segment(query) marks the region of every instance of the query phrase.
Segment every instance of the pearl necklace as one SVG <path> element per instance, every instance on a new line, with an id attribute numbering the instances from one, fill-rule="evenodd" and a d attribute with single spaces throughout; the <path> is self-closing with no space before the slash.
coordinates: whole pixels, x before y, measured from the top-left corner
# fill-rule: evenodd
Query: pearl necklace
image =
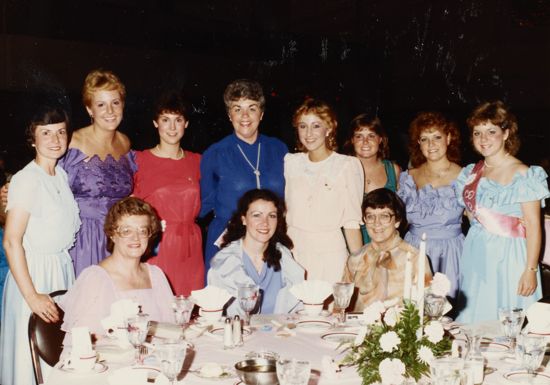
<path id="1" fill-rule="evenodd" d="M 168 158 L 176 160 L 179 160 L 185 157 L 185 155 L 184 151 L 181 147 L 179 148 L 175 158 L 171 158 L 170 156 L 165 156 L 162 152 L 159 146 L 159 144 L 158 143 L 155 147 L 155 149 L 158 155 L 164 158 Z"/>
<path id="2" fill-rule="evenodd" d="M 503 158 L 499 165 L 491 165 L 487 163 L 485 159 L 483 161 L 485 167 L 490 168 L 497 168 L 501 166 L 502 166 L 506 159 L 506 158 L 509 154 L 510 153 L 506 153 Z"/>

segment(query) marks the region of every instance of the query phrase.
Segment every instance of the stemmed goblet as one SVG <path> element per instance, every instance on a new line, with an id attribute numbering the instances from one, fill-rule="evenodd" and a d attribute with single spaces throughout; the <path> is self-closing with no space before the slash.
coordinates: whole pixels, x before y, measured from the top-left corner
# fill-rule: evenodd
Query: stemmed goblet
<path id="1" fill-rule="evenodd" d="M 194 304 L 187 296 L 182 295 L 178 295 L 173 297 L 172 303 L 172 307 L 174 314 L 175 319 L 175 323 L 180 326 L 183 327 L 188 324 L 190 319 Z"/>
<path id="2" fill-rule="evenodd" d="M 143 364 L 142 349 L 143 344 L 145 341 L 148 333 L 149 325 L 149 315 L 141 312 L 141 308 L 139 313 L 133 316 L 128 318 L 126 322 L 129 342 L 133 345 L 136 350 L 136 364 Z"/>
<path id="3" fill-rule="evenodd" d="M 529 376 L 531 378 L 535 377 L 536 371 L 541 365 L 546 349 L 547 341 L 545 336 L 532 335 L 526 334 L 521 334 L 518 339 L 517 352 L 520 359 L 521 357 L 522 366 L 526 369 Z"/>
<path id="4" fill-rule="evenodd" d="M 345 322 L 345 309 L 349 306 L 351 298 L 353 294 L 354 288 L 354 283 L 339 282 L 335 282 L 333 286 L 334 307 L 337 312 L 338 325 L 343 325 Z"/>
<path id="5" fill-rule="evenodd" d="M 509 353 L 515 354 L 516 342 L 516 338 L 521 330 L 525 317 L 523 309 L 519 308 L 498 308 L 498 314 L 499 320 L 501 323 L 502 330 L 505 336 L 509 339 L 510 343 L 509 349 Z"/>
<path id="6" fill-rule="evenodd" d="M 277 377 L 279 381 L 280 385 L 306 385 L 308 384 L 311 372 L 311 366 L 309 361 L 304 361 L 293 359 L 279 359 L 276 363 L 276 369 Z"/>
<path id="7" fill-rule="evenodd" d="M 259 287 L 254 284 L 237 284 L 237 298 L 239 302 L 240 307 L 245 313 L 245 318 L 244 322 L 246 326 L 250 324 L 250 313 L 256 306 L 258 298 L 259 292 Z"/>
<path id="8" fill-rule="evenodd" d="M 187 344 L 183 342 L 179 342 L 166 342 L 155 347 L 155 353 L 160 363 L 162 373 L 167 377 L 171 384 L 175 384 L 177 380 L 177 376 L 181 371 L 183 363 L 185 359 L 187 348 Z"/>

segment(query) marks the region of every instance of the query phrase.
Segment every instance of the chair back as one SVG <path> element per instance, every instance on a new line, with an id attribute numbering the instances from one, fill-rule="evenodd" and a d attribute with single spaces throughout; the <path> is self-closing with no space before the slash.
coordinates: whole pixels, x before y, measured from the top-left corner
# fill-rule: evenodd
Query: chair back
<path id="1" fill-rule="evenodd" d="M 43 384 L 44 382 L 40 364 L 40 359 L 52 367 L 59 361 L 61 353 L 63 349 L 62 345 L 65 334 L 61 329 L 64 313 L 62 309 L 56 304 L 60 316 L 58 322 L 54 323 L 47 323 L 34 313 L 30 315 L 28 326 L 28 334 L 34 373 L 37 384 Z M 50 297 L 55 297 L 63 294 L 68 290 L 61 290 L 50 293 Z"/>

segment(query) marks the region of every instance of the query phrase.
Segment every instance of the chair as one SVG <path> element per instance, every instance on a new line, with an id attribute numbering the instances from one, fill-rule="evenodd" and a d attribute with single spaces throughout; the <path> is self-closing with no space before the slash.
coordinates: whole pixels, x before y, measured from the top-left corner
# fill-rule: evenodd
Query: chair
<path id="1" fill-rule="evenodd" d="M 29 319 L 28 328 L 28 335 L 32 360 L 35 379 L 37 384 L 43 384 L 44 382 L 40 364 L 40 360 L 42 360 L 52 367 L 59 361 L 61 353 L 63 349 L 62 345 L 65 334 L 61 329 L 64 312 L 56 305 L 61 319 L 55 323 L 46 323 L 38 316 L 32 313 Z M 50 293 L 51 298 L 64 294 L 68 290 L 61 290 Z"/>

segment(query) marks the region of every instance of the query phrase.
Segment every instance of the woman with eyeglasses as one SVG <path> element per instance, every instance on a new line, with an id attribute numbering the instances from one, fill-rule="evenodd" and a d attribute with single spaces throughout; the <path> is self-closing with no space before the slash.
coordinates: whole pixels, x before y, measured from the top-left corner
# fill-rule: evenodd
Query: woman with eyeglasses
<path id="1" fill-rule="evenodd" d="M 111 304 L 122 299 L 129 299 L 139 304 L 143 313 L 147 313 L 152 321 L 171 322 L 173 318 L 171 303 L 173 296 L 170 286 L 162 270 L 156 266 L 141 262 L 142 257 L 147 253 L 151 240 L 160 231 L 160 224 L 152 207 L 141 199 L 129 196 L 117 202 L 110 209 L 105 219 L 104 230 L 107 237 L 107 245 L 110 255 L 97 265 L 93 265 L 83 270 L 73 286 L 60 302 L 60 306 L 65 312 L 62 328 L 70 336 L 71 327 L 85 326 L 99 338 L 106 333 L 101 324 L 101 320 L 110 315 Z M 66 341 L 70 346 L 70 341 L 67 336 Z"/>
<path id="2" fill-rule="evenodd" d="M 372 302 L 402 297 L 404 288 L 405 276 L 405 265 L 409 256 L 412 263 L 412 282 L 416 282 L 418 250 L 402 239 L 399 234 L 399 230 L 407 226 L 405 206 L 398 196 L 392 191 L 385 188 L 381 188 L 372 191 L 365 196 L 362 207 L 363 217 L 371 242 L 349 257 L 344 274 L 344 281 L 353 282 L 359 291 L 356 299 L 351 305 L 354 311 L 361 311 Z M 426 282 L 430 281 L 432 275 L 426 258 L 426 273 L 424 278 Z"/>
<path id="3" fill-rule="evenodd" d="M 456 298 L 459 288 L 459 267 L 464 239 L 461 226 L 464 209 L 459 204 L 455 191 L 456 187 L 454 183 L 462 168 L 458 163 L 460 159 L 460 139 L 458 127 L 438 112 L 420 112 L 409 126 L 409 149 L 411 168 L 401 174 L 397 195 L 405 202 L 409 227 L 404 239 L 415 247 L 419 246 L 422 234 L 426 233 L 428 240 L 426 244 L 427 252 L 434 272 L 444 273 L 451 282 L 450 297 Z"/>

